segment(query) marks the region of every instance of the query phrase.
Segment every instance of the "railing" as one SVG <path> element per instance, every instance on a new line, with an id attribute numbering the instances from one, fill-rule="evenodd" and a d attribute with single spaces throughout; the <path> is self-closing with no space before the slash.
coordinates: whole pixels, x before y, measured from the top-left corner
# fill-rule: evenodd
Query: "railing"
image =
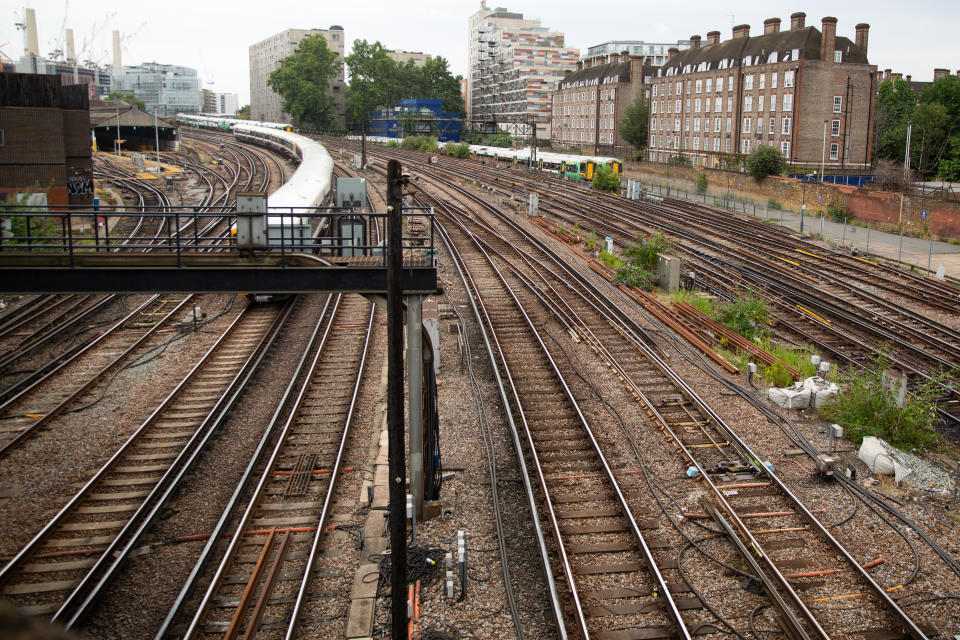
<path id="1" fill-rule="evenodd" d="M 238 247 L 236 210 L 232 207 L 214 208 L 184 208 L 148 207 L 134 213 L 122 208 L 102 207 L 98 209 L 62 207 L 49 211 L 27 206 L 2 206 L 0 212 L 3 232 L 0 236 L 0 253 L 21 256 L 28 262 L 31 256 L 69 255 L 71 268 L 75 257 L 109 253 L 138 253 L 142 255 L 176 255 L 179 268 L 181 256 L 218 253 L 238 255 L 280 254 L 280 268 L 286 266 L 285 256 L 293 254 L 310 254 L 334 263 L 360 262 L 365 266 L 385 266 L 384 245 L 377 239 L 385 237 L 388 214 L 359 212 L 346 207 L 269 208 L 266 213 L 253 216 L 252 226 L 259 231 Z M 433 208 L 404 208 L 402 244 L 405 263 L 432 267 L 435 262 Z"/>

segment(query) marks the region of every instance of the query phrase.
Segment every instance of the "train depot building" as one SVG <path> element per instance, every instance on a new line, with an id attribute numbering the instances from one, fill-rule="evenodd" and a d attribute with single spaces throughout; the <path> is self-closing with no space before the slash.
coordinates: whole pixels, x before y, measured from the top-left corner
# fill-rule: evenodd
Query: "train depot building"
<path id="1" fill-rule="evenodd" d="M 95 145 L 94 151 L 109 152 L 116 152 L 119 138 L 120 151 L 155 151 L 158 143 L 160 151 L 177 151 L 177 129 L 176 125 L 122 102 L 108 102 L 92 101 L 90 108 L 89 124 Z"/>

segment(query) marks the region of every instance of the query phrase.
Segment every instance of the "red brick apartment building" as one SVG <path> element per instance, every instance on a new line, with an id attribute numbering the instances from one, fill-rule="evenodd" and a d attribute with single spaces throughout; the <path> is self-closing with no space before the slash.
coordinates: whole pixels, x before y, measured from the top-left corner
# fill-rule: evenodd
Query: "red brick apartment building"
<path id="1" fill-rule="evenodd" d="M 704 47 L 699 36 L 691 36 L 691 48 L 682 52 L 671 50 L 671 59 L 658 70 L 651 83 L 648 160 L 665 163 L 682 152 L 695 166 L 723 168 L 724 153 L 748 154 L 762 144 L 778 148 L 792 165 L 805 165 L 810 169 L 869 169 L 874 121 L 874 96 L 879 79 L 876 66 L 870 65 L 867 58 L 869 24 L 856 24 L 854 41 L 836 34 L 837 18 L 823 17 L 820 30 L 805 26 L 806 13 L 791 14 L 791 29 L 781 32 L 779 17 L 764 20 L 764 34 L 751 37 L 749 24 L 733 27 L 732 39 L 720 43 L 720 31 L 709 31 Z"/>

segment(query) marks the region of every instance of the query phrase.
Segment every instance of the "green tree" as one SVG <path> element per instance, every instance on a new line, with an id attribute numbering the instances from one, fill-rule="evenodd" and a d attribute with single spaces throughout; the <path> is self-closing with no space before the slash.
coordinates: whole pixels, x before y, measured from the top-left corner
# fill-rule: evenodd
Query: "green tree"
<path id="1" fill-rule="evenodd" d="M 236 113 L 235 118 L 240 119 L 250 119 L 250 112 L 251 108 L 249 104 L 247 104 L 240 108 Z"/>
<path id="2" fill-rule="evenodd" d="M 609 167 L 600 165 L 596 169 L 592 182 L 592 188 L 601 191 L 616 191 L 620 185 L 620 177 Z"/>
<path id="3" fill-rule="evenodd" d="M 448 62 L 445 58 L 440 56 L 430 59 L 421 67 L 416 72 L 419 77 L 419 94 L 404 97 L 438 99 L 442 100 L 442 111 L 463 115 L 465 111 L 460 86 L 461 76 L 455 76 L 449 71 Z"/>
<path id="4" fill-rule="evenodd" d="M 109 101 L 121 101 L 131 106 L 133 106 L 141 110 L 146 110 L 146 103 L 131 93 L 124 93 L 120 91 L 113 91 L 108 94 L 107 99 Z"/>
<path id="5" fill-rule="evenodd" d="M 307 125 L 319 130 L 329 130 L 335 127 L 335 112 L 333 100 L 327 93 L 331 79 L 337 75 L 336 54 L 328 48 L 325 39 L 321 36 L 310 36 L 302 40 L 296 50 L 282 61 L 280 67 L 271 72 L 268 78 L 268 85 L 281 96 L 284 102 L 283 109 L 290 114 L 297 125 L 301 127 Z"/>
<path id="6" fill-rule="evenodd" d="M 358 39 L 353 42 L 352 53 L 345 59 L 350 79 L 346 100 L 346 113 L 348 121 L 354 123 L 362 122 L 367 112 L 380 106 L 394 105 L 399 98 L 401 75 L 396 62 L 388 56 L 386 50 L 379 41 L 372 43 Z"/>
<path id="7" fill-rule="evenodd" d="M 898 161 L 903 164 L 906 139 L 907 123 L 917 103 L 917 96 L 904 79 L 897 78 L 883 81 L 878 88 L 876 102 L 874 140 L 876 157 Z"/>
<path id="8" fill-rule="evenodd" d="M 762 180 L 769 175 L 778 175 L 783 173 L 786 167 L 786 161 L 781 152 L 773 147 L 764 145 L 760 145 L 749 155 L 746 162 L 749 174 L 758 180 Z"/>
<path id="9" fill-rule="evenodd" d="M 502 133 L 492 134 L 487 142 L 488 146 L 504 147 L 508 148 L 512 147 L 513 140 L 509 133 Z"/>
<path id="10" fill-rule="evenodd" d="M 637 97 L 635 101 L 626 107 L 623 119 L 621 120 L 620 129 L 621 136 L 629 143 L 639 148 L 644 148 L 647 146 L 649 137 L 648 133 L 649 125 L 649 107 L 643 95 Z"/>

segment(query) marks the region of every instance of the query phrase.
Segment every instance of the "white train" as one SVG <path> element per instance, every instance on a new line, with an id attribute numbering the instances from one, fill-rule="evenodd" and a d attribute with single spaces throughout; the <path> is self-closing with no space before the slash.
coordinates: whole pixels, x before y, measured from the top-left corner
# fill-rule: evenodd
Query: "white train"
<path id="1" fill-rule="evenodd" d="M 311 213 L 314 208 L 328 205 L 332 196 L 333 174 L 334 163 L 325 147 L 317 141 L 291 132 L 262 127 L 241 121 L 232 127 L 237 140 L 271 148 L 284 154 L 300 164 L 294 174 L 285 184 L 268 196 L 267 238 L 270 245 L 279 245 L 281 237 L 287 250 L 308 250 L 308 245 L 313 245 L 313 237 L 322 230 L 311 226 L 311 222 L 316 219 L 297 214 Z"/>
<path id="2" fill-rule="evenodd" d="M 216 116 L 202 115 L 194 115 L 179 113 L 176 116 L 177 121 L 183 124 L 196 127 L 226 131 L 232 130 L 237 125 L 250 125 L 290 132 L 294 129 L 289 123 L 281 123 L 254 121 Z"/>

